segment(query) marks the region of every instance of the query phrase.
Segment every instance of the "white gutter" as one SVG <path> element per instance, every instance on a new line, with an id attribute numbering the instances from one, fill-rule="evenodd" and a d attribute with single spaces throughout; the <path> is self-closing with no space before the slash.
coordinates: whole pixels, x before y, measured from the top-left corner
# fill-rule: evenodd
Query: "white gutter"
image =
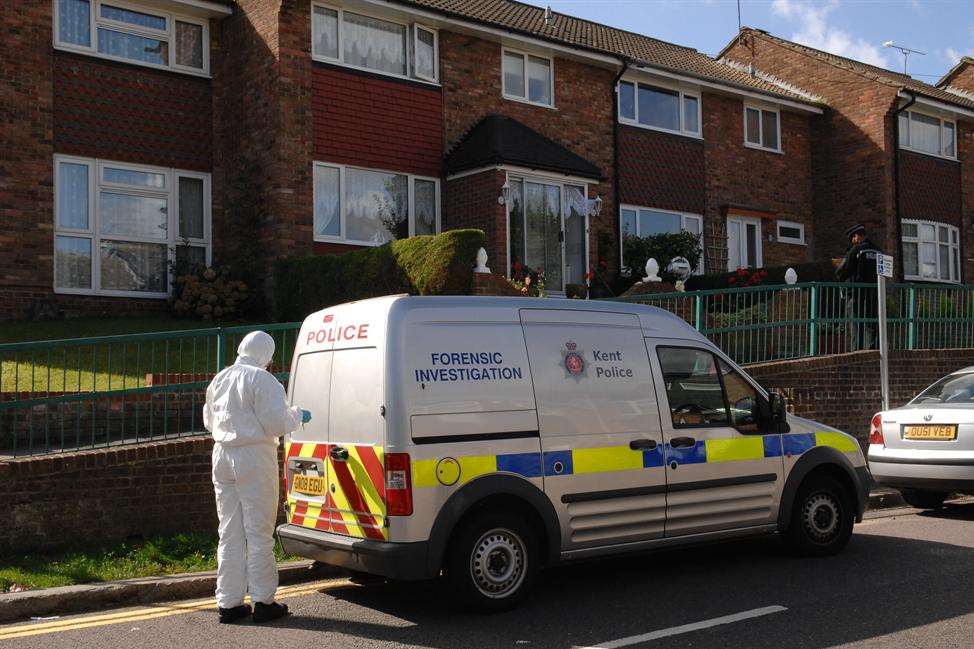
<path id="1" fill-rule="evenodd" d="M 204 10 L 213 14 L 227 16 L 233 13 L 232 7 L 224 4 L 205 0 L 171 0 L 176 4 L 188 6 Z"/>
<path id="2" fill-rule="evenodd" d="M 921 91 L 905 91 L 901 89 L 898 93 L 899 98 L 910 99 L 915 92 L 916 96 L 916 104 L 966 117 L 974 118 L 974 110 L 964 108 L 951 104 L 923 96 Z"/>
<path id="3" fill-rule="evenodd" d="M 703 79 L 694 76 L 679 74 L 663 69 L 643 65 L 639 65 L 632 68 L 652 75 L 661 76 L 686 83 L 722 90 L 754 99 L 760 101 L 774 103 L 815 114 L 823 114 L 823 109 L 818 107 L 791 100 L 775 95 L 747 90 L 735 85 L 729 85 Z"/>
<path id="4" fill-rule="evenodd" d="M 471 21 L 455 18 L 413 6 L 387 0 L 360 0 L 361 3 L 382 7 L 387 9 L 421 17 L 427 20 L 461 27 L 467 30 L 516 41 L 540 48 L 610 65 L 614 68 L 621 68 L 621 59 L 628 58 L 623 55 L 605 55 L 585 49 L 576 48 Z M 718 81 L 705 81 L 693 76 L 684 76 L 642 63 L 642 67 L 633 67 L 629 69 L 641 69 L 651 73 L 758 99 L 783 105 L 821 115 L 824 111 L 818 107 L 807 105 L 772 94 L 746 90 L 734 84 L 723 84 Z"/>

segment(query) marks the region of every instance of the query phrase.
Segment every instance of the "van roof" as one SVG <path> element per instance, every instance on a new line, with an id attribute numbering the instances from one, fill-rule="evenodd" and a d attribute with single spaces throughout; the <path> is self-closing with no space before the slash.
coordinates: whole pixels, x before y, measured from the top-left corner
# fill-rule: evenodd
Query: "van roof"
<path id="1" fill-rule="evenodd" d="M 396 295 L 368 299 L 330 307 L 321 311 L 328 311 L 352 306 L 367 309 L 375 315 L 384 310 L 398 318 L 410 311 L 432 308 L 476 308 L 499 312 L 509 311 L 512 315 L 522 309 L 550 309 L 574 311 L 628 313 L 638 316 L 645 335 L 649 336 L 692 340 L 709 343 L 707 339 L 680 317 L 670 312 L 654 306 L 620 301 L 594 300 L 578 300 L 559 298 L 498 297 L 478 296 L 422 296 Z"/>

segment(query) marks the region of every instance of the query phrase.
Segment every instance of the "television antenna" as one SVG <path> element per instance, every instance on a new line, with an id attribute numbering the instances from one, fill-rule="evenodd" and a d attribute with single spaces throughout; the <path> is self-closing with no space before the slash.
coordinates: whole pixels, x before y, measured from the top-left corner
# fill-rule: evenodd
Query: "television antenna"
<path id="1" fill-rule="evenodd" d="M 907 75 L 907 70 L 908 56 L 911 54 L 925 55 L 927 53 L 900 45 L 895 44 L 892 40 L 888 40 L 883 43 L 883 47 L 897 49 L 903 54 L 903 73 Z"/>

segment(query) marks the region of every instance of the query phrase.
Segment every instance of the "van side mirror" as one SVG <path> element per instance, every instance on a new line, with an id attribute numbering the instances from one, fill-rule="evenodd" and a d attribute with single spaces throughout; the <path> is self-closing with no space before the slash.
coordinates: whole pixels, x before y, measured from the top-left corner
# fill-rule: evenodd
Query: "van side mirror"
<path id="1" fill-rule="evenodd" d="M 770 413 L 772 422 L 780 426 L 787 425 L 787 402 L 784 396 L 777 392 L 769 392 L 769 397 Z"/>

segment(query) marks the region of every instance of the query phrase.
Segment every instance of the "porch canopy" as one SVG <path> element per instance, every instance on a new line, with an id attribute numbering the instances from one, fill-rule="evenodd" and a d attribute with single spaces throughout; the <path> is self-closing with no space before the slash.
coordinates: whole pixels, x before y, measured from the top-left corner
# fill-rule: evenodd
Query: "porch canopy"
<path id="1" fill-rule="evenodd" d="M 504 165 L 516 166 L 534 170 L 552 172 L 599 181 L 604 179 L 600 168 L 568 149 L 514 119 L 502 115 L 492 114 L 485 117 L 473 127 L 448 155 L 445 160 L 446 174 L 451 175 L 472 170 Z"/>

